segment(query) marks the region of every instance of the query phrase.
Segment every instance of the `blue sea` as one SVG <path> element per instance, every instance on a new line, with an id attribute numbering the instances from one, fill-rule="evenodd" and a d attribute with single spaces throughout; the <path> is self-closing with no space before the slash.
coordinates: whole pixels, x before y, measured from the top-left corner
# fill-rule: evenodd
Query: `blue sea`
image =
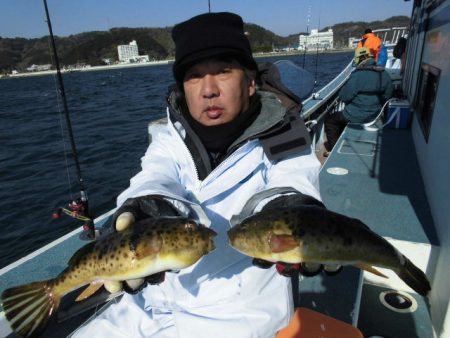
<path id="1" fill-rule="evenodd" d="M 79 187 L 63 112 L 63 106 L 58 97 L 56 75 L 0 79 L 0 268 L 5 266 L 78 227 L 84 223 L 64 216 L 56 220 L 52 219 L 52 213 L 59 207 L 66 207 L 68 203 L 79 196 Z M 150 66 L 86 72 L 64 73 L 63 79 L 82 175 L 89 200 L 91 216 L 96 217 L 115 207 L 115 200 L 118 194 L 128 187 L 129 179 L 140 171 L 140 160 L 148 145 L 147 123 L 165 116 L 165 97 L 172 78 L 170 65 Z M 258 59 L 258 61 L 275 61 L 279 59 L 288 59 L 307 69 L 316 77 L 317 89 L 322 87 L 338 74 L 352 58 L 352 53 L 335 53 L 337 54 L 301 55 Z"/>

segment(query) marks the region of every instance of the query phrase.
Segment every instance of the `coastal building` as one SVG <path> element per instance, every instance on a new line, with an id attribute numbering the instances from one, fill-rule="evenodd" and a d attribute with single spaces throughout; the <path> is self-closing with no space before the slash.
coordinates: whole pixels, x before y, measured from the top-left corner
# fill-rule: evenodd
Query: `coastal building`
<path id="1" fill-rule="evenodd" d="M 149 56 L 147 55 L 139 55 L 138 47 L 137 42 L 134 40 L 127 45 L 118 45 L 118 52 L 119 62 L 124 63 L 146 62 L 150 61 L 149 60 Z"/>
<path id="2" fill-rule="evenodd" d="M 348 47 L 354 49 L 356 48 L 358 43 L 359 43 L 360 40 L 361 42 L 361 38 L 354 37 L 350 37 L 349 39 L 348 37 Z"/>
<path id="3" fill-rule="evenodd" d="M 39 65 L 33 64 L 33 65 L 27 68 L 26 70 L 30 72 L 43 71 L 45 71 L 50 70 L 52 65 L 51 64 Z"/>
<path id="4" fill-rule="evenodd" d="M 319 32 L 318 29 L 312 29 L 310 34 L 306 35 L 300 34 L 299 39 L 299 45 L 298 50 L 325 50 L 332 49 L 334 45 L 333 31 L 331 28 L 324 32 Z"/>

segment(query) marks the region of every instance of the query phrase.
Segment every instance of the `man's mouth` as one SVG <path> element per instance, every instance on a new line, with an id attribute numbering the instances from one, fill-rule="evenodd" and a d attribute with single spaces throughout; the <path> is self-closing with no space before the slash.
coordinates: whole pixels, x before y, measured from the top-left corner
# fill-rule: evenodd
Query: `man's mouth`
<path id="1" fill-rule="evenodd" d="M 221 107 L 217 106 L 208 106 L 205 110 L 205 112 L 210 119 L 216 119 L 220 117 L 223 113 L 223 109 Z"/>

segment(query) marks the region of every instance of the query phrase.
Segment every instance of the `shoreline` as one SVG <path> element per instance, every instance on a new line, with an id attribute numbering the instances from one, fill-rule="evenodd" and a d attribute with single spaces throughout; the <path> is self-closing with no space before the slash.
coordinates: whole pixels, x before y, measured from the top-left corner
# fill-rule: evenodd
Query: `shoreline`
<path id="1" fill-rule="evenodd" d="M 85 67 L 84 68 L 68 69 L 70 70 L 65 69 L 61 70 L 62 74 L 81 72 L 93 71 L 106 70 L 128 68 L 137 67 L 152 66 L 168 64 L 174 61 L 169 59 L 167 60 L 157 61 L 153 61 L 142 63 L 129 63 L 125 64 L 105 65 Z M 0 77 L 1 78 L 15 78 L 28 77 L 49 75 L 53 75 L 58 72 L 55 70 L 45 70 L 47 71 L 25 72 L 27 73 L 9 74 L 10 75 Z"/>
<path id="2" fill-rule="evenodd" d="M 61 70 L 62 74 L 68 73 L 79 72 L 93 71 L 106 70 L 127 68 L 140 67 L 153 66 L 169 64 L 173 63 L 175 59 L 168 59 L 164 60 L 156 61 L 151 61 L 143 63 L 128 63 L 109 65 L 93 66 L 68 70 Z M 21 73 L 16 74 L 0 75 L 0 79 L 20 78 L 38 76 L 53 75 L 57 73 L 56 70 L 48 70 L 46 71 L 41 71 Z M 286 56 L 299 55 L 303 55 L 304 53 L 303 51 L 295 51 L 283 52 L 257 53 L 253 54 L 254 59 L 265 57 Z M 320 51 L 319 54 L 339 53 L 350 52 L 354 49 L 334 49 L 332 50 Z M 318 53 L 315 51 L 308 51 L 310 52 L 305 52 L 309 55 Z"/>

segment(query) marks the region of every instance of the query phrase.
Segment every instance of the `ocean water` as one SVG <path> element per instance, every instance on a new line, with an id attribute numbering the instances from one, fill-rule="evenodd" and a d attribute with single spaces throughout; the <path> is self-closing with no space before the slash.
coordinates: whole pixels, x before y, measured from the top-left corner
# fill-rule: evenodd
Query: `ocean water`
<path id="1" fill-rule="evenodd" d="M 68 203 L 78 196 L 79 187 L 65 123 L 62 104 L 58 99 L 56 76 L 50 75 L 33 77 L 0 79 L 0 268 L 14 261 L 84 224 L 65 215 L 55 221 L 51 213 L 59 207 L 66 207 Z M 148 145 L 147 127 L 149 122 L 165 116 L 165 98 L 168 86 L 172 83 L 171 66 L 166 65 L 140 67 L 88 72 L 78 72 L 63 74 L 65 90 L 83 179 L 89 199 L 91 216 L 96 217 L 115 207 L 115 200 L 118 194 L 128 187 L 129 179 L 140 171 L 140 160 Z M 308 70 L 316 77 L 316 87 L 321 88 L 342 70 L 351 59 L 353 53 L 336 53 L 336 54 L 302 55 L 285 57 L 257 59 L 271 61 L 279 59 L 289 59 Z"/>

